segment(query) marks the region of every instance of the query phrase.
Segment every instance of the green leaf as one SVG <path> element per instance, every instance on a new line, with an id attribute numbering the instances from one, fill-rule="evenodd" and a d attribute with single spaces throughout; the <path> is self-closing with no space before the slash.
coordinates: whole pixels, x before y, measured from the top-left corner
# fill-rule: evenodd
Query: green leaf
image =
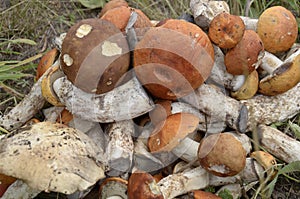
<path id="1" fill-rule="evenodd" d="M 93 9 L 103 7 L 106 2 L 106 0 L 78 0 L 82 5 L 88 8 Z"/>
<path id="2" fill-rule="evenodd" d="M 223 189 L 225 190 L 220 191 L 218 195 L 220 197 L 223 199 L 233 199 L 233 197 L 231 193 L 228 189 Z"/>
<path id="3" fill-rule="evenodd" d="M 20 39 L 9 40 L 9 42 L 17 44 L 21 44 L 20 43 L 22 44 L 35 45 L 36 45 L 36 42 L 32 40 L 28 39 L 18 38 Z"/>
<path id="4" fill-rule="evenodd" d="M 300 139 L 300 126 L 296 124 L 291 122 L 292 121 L 289 121 L 289 125 L 291 129 L 297 138 Z"/>

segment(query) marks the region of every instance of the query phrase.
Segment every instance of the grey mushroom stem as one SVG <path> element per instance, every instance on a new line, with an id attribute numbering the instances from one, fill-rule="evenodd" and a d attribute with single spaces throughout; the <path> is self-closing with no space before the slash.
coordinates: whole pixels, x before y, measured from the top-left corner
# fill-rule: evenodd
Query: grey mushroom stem
<path id="1" fill-rule="evenodd" d="M 54 67 L 56 67 L 59 63 L 57 60 L 39 79 L 33 86 L 28 94 L 23 98 L 21 102 L 17 105 L 10 111 L 7 114 L 0 118 L 0 125 L 8 131 L 19 128 L 20 127 L 33 117 L 44 105 L 46 101 L 42 95 L 41 84 L 42 81 Z"/>
<path id="2" fill-rule="evenodd" d="M 300 142 L 295 139 L 292 138 L 280 131 L 272 127 L 261 124 L 261 125 L 258 126 L 258 134 L 260 145 L 273 155 L 286 162 L 289 163 L 296 161 L 300 161 Z"/>
<path id="3" fill-rule="evenodd" d="M 252 30 L 256 31 L 257 27 L 257 25 L 258 19 L 250 18 L 251 17 L 240 16 L 243 21 L 245 25 L 245 29 L 248 30 Z"/>
<path id="4" fill-rule="evenodd" d="M 109 170 L 107 173 L 110 176 L 117 176 L 121 175 L 130 171 L 132 164 L 133 158 L 134 146 L 132 136 L 134 133 L 134 124 L 132 120 L 123 120 L 125 121 L 114 122 L 116 123 L 109 124 L 105 131 L 108 136 L 109 141 L 108 141 L 106 150 L 105 151 L 105 155 L 108 162 Z"/>
<path id="5" fill-rule="evenodd" d="M 89 93 L 87 93 L 76 87 L 69 81 L 64 77 L 63 77 L 56 80 L 53 85 L 54 90 L 62 103 L 64 103 L 69 111 L 75 116 L 79 117 L 86 120 L 104 123 L 131 119 L 139 116 L 152 110 L 154 107 L 153 101 L 149 97 L 136 77 L 132 77 L 129 81 L 118 87 L 106 93 L 97 95 Z"/>
<path id="6" fill-rule="evenodd" d="M 269 74 L 270 74 L 278 67 L 283 63 L 278 57 L 273 54 L 269 52 L 265 51 L 265 54 L 259 67 L 261 68 Z"/>

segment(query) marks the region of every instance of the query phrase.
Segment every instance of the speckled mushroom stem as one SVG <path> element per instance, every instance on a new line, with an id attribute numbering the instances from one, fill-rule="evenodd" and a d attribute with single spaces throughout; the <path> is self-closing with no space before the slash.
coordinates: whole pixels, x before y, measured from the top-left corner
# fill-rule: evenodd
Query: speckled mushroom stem
<path id="1" fill-rule="evenodd" d="M 109 171 L 106 173 L 110 176 L 119 176 L 130 171 L 132 164 L 133 158 L 134 146 L 133 142 L 132 135 L 134 135 L 134 124 L 132 120 L 125 120 L 109 124 L 105 131 L 107 135 L 108 133 L 109 140 L 105 151 L 105 155 L 108 162 L 109 167 Z"/>
<path id="2" fill-rule="evenodd" d="M 272 127 L 261 124 L 261 125 L 258 126 L 258 134 L 260 145 L 272 154 L 282 160 L 288 163 L 290 163 L 296 161 L 300 161 L 300 142 L 292 138 L 280 131 Z"/>
<path id="3" fill-rule="evenodd" d="M 212 122 L 217 121 L 226 123 L 228 126 L 241 132 L 245 132 L 246 127 L 245 125 L 247 121 L 247 110 L 243 104 L 236 100 L 232 98 L 225 95 L 220 89 L 212 85 L 204 84 L 198 88 L 195 92 L 189 95 L 182 98 L 181 99 L 186 102 L 192 105 L 209 116 L 208 121 Z"/>
<path id="4" fill-rule="evenodd" d="M 242 181 L 246 183 L 257 181 L 264 175 L 264 170 L 255 160 L 251 158 L 246 158 L 246 165 L 244 170 L 237 175 L 230 177 L 220 177 L 210 174 L 204 169 L 200 166 L 195 168 L 186 170 L 180 173 L 172 174 L 162 179 L 158 183 L 159 188 L 163 194 L 165 199 L 170 199 L 175 197 L 186 193 L 190 191 L 199 189 L 203 189 L 209 186 L 219 186 L 228 184 L 237 183 Z"/>
<path id="5" fill-rule="evenodd" d="M 76 87 L 69 81 L 64 77 L 56 80 L 53 85 L 53 89 L 59 98 L 61 102 L 65 104 L 67 108 L 73 115 L 81 118 L 86 120 L 104 123 L 131 119 L 139 116 L 143 114 L 148 112 L 154 108 L 154 103 L 149 97 L 136 77 L 134 77 L 127 82 L 109 92 L 97 95 L 95 94 L 87 93 Z"/>
<path id="6" fill-rule="evenodd" d="M 21 102 L 17 105 L 10 111 L 7 114 L 0 118 L 0 125 L 4 128 L 9 131 L 19 128 L 35 115 L 43 106 L 46 101 L 43 96 L 42 94 L 41 83 L 42 81 L 54 67 L 56 67 L 59 62 L 55 62 L 39 79 L 33 86 L 28 94 L 23 98 Z"/>
<path id="7" fill-rule="evenodd" d="M 297 114 L 300 110 L 299 101 L 300 103 L 300 82 L 295 87 L 281 94 L 274 96 L 257 95 L 250 99 L 240 101 L 247 107 L 248 111 L 248 117 L 249 119 L 247 125 L 247 130 L 251 130 L 251 123 L 258 124 L 270 124 L 276 122 L 285 120 L 291 118 Z"/>

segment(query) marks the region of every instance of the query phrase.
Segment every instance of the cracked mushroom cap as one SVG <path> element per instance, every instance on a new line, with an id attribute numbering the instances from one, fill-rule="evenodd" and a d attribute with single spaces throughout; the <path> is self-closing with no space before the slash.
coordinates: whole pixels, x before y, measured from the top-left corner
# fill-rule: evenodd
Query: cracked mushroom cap
<path id="1" fill-rule="evenodd" d="M 158 185 L 157 185 L 156 181 L 153 176 L 148 173 L 140 171 L 136 171 L 130 175 L 128 182 L 128 199 L 145 199 L 143 198 L 150 199 L 164 199 L 163 195 L 160 190 Z"/>
<path id="2" fill-rule="evenodd" d="M 113 89 L 121 78 L 128 70 L 130 60 L 128 43 L 126 39 L 117 27 L 108 21 L 99 19 L 85 19 L 71 27 L 63 41 L 61 55 L 61 66 L 69 81 L 70 81 L 77 87 L 86 92 L 99 94 L 107 92 Z"/>
<path id="3" fill-rule="evenodd" d="M 100 18 L 109 10 L 122 6 L 128 7 L 128 3 L 124 0 L 109 0 L 111 1 L 107 2 L 101 10 L 100 15 L 99 13 L 99 18 Z"/>
<path id="4" fill-rule="evenodd" d="M 232 48 L 237 45 L 238 42 L 242 39 L 245 29 L 245 25 L 241 18 L 238 16 L 223 12 L 214 17 L 210 24 L 209 29 L 208 35 L 212 42 L 219 46 L 221 48 Z"/>
<path id="5" fill-rule="evenodd" d="M 262 42 L 260 38 L 256 32 L 252 30 L 245 30 L 242 38 L 240 42 L 233 48 L 229 50 L 226 54 L 224 58 L 224 62 L 226 67 L 227 72 L 234 75 L 246 75 L 250 73 L 256 69 L 259 65 L 264 54 L 264 47 Z"/>
<path id="6" fill-rule="evenodd" d="M 24 127 L 15 132 L 10 133 L 1 139 L 0 146 L 0 173 L 14 177 L 22 180 L 32 188 L 42 191 L 51 191 L 69 194 L 73 193 L 78 190 L 82 191 L 95 184 L 100 179 L 104 178 L 104 167 L 102 164 L 102 151 L 87 135 L 73 128 L 69 128 L 64 125 L 47 122 L 40 122 L 28 127 Z"/>
<path id="7" fill-rule="evenodd" d="M 166 120 L 159 123 L 154 131 L 148 139 L 148 145 L 150 152 L 169 152 L 177 146 L 184 138 L 197 129 L 199 122 L 199 118 L 192 114 L 188 113 L 178 113 L 168 116 Z"/>
<path id="8" fill-rule="evenodd" d="M 188 94 L 201 85 L 209 76 L 214 62 L 214 51 L 211 43 L 208 37 L 197 25 L 182 20 L 168 19 L 165 23 L 158 27 L 152 28 L 145 34 L 141 41 L 137 43 L 134 53 L 134 68 L 138 78 L 150 93 L 155 96 L 162 99 L 168 99 L 173 100 Z"/>
<path id="9" fill-rule="evenodd" d="M 209 172 L 217 176 L 225 177 L 230 176 L 236 175 L 244 169 L 246 162 L 246 152 L 241 142 L 236 139 L 232 134 L 228 133 L 222 133 L 218 134 L 213 134 L 205 138 L 203 138 L 199 146 L 198 153 L 198 158 L 201 166 Z"/>
<path id="10" fill-rule="evenodd" d="M 266 50 L 272 53 L 277 53 L 285 51 L 289 49 L 295 42 L 297 38 L 298 32 L 298 27 L 296 19 L 292 13 L 284 7 L 280 6 L 275 6 L 267 9 L 261 14 L 258 20 L 257 27 L 257 32 L 263 42 L 264 46 Z"/>
<path id="11" fill-rule="evenodd" d="M 265 95 L 272 96 L 283 93 L 292 88 L 300 81 L 300 55 L 297 55 L 293 60 L 292 62 L 286 62 L 281 65 L 277 68 L 271 74 L 260 80 L 259 85 L 259 92 Z"/>

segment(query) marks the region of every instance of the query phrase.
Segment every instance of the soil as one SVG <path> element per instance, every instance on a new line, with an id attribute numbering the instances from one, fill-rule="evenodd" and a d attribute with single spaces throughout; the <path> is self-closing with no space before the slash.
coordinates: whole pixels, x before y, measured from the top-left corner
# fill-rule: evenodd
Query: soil
<path id="1" fill-rule="evenodd" d="M 6 39 L 25 38 L 34 40 L 37 44 L 36 46 L 24 45 L 19 44 L 7 46 L 0 46 L 1 51 L 9 49 L 10 51 L 19 52 L 21 54 L 7 53 L 0 53 L 0 61 L 7 60 L 22 60 L 46 51 L 55 47 L 54 38 L 67 31 L 68 31 L 69 27 L 77 21 L 84 18 L 96 17 L 100 11 L 100 9 L 87 9 L 83 7 L 78 3 L 70 3 L 70 1 L 50 0 L 48 1 L 46 10 L 34 11 L 29 7 L 24 16 L 28 18 L 26 20 L 23 18 L 24 22 L 16 23 L 16 14 L 12 8 L 18 1 L 1 0 L 0 5 L 0 12 L 5 12 L 8 8 L 13 10 L 0 15 L 0 39 Z M 300 184 L 283 176 L 280 176 L 276 184 L 275 189 L 272 195 L 272 199 L 293 199 L 300 198 Z M 3 114 L 8 111 L 18 103 L 22 99 L 11 92 L 0 87 L 0 102 L 7 100 L 9 102 L 0 104 L 0 112 Z M 25 78 L 18 82 L 10 81 L 5 81 L 6 85 L 10 86 L 18 92 L 26 95 L 34 83 L 35 68 L 26 72 L 32 74 L 32 77 Z M 37 198 L 43 199 L 58 198 L 66 198 L 66 196 L 62 194 L 52 193 L 46 193 L 42 192 Z M 300 173 L 292 173 L 292 177 L 300 180 Z M 98 198 L 97 193 L 95 189 L 89 198 Z M 32 27 L 27 24 L 31 22 L 36 25 L 40 27 Z M 249 191 L 249 197 L 250 199 L 253 192 Z M 37 64 L 39 60 L 34 62 Z"/>

